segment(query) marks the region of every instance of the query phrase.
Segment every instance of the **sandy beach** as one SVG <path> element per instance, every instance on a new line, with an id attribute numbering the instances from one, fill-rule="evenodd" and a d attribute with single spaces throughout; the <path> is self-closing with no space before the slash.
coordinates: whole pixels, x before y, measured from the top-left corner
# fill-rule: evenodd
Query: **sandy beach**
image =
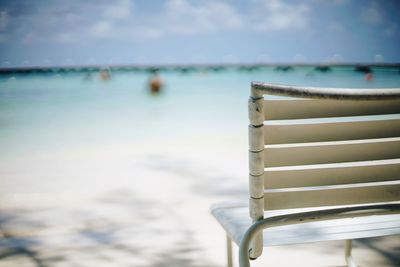
<path id="1" fill-rule="evenodd" d="M 246 147 L 245 142 L 228 138 L 228 141 L 217 140 L 220 151 L 211 157 L 204 145 L 192 139 L 170 141 L 161 148 L 146 143 L 105 147 L 95 147 L 78 151 L 65 149 L 56 153 L 35 155 L 34 161 L 21 158 L 11 159 L 7 162 L 2 161 L 2 170 L 9 178 L 2 182 L 0 208 L 0 266 L 178 266 L 225 266 L 225 237 L 222 229 L 209 213 L 209 204 L 223 200 L 246 201 L 246 165 L 242 163 L 247 155 L 241 151 Z M 342 242 L 326 242 L 324 243 L 267 248 L 264 256 L 255 262 L 253 266 L 344 266 Z M 355 257 L 362 266 L 399 266 L 398 246 L 399 237 L 375 238 L 355 243 Z M 41 183 L 29 184 L 29 177 L 41 177 Z M 18 187 L 24 182 L 25 187 Z"/>

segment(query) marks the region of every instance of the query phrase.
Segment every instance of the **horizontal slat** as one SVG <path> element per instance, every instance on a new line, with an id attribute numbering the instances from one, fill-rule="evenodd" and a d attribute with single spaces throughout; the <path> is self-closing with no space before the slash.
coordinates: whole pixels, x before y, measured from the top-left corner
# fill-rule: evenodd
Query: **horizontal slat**
<path id="1" fill-rule="evenodd" d="M 398 137 L 392 138 L 368 139 L 348 141 L 324 142 L 287 144 L 271 145 L 265 145 L 264 156 L 264 161 L 265 167 L 317 164 L 333 163 L 359 161 L 378 160 L 400 158 L 400 138 Z"/>
<path id="2" fill-rule="evenodd" d="M 287 188 L 294 187 L 320 186 L 361 183 L 387 181 L 400 180 L 400 159 L 393 159 L 391 160 L 367 161 L 344 163 L 326 164 L 295 166 L 266 168 L 264 175 L 264 185 L 265 189 Z"/>
<path id="3" fill-rule="evenodd" d="M 297 119 L 310 118 L 333 117 L 349 116 L 368 115 L 391 114 L 400 113 L 400 99 L 388 100 L 351 101 L 351 100 L 344 101 L 317 99 L 313 100 L 307 99 L 264 99 L 264 113 L 265 119 Z"/>
<path id="4" fill-rule="evenodd" d="M 366 139 L 377 138 L 396 137 L 400 137 L 400 114 L 393 116 L 388 115 L 378 116 L 374 116 L 368 120 L 364 117 L 352 118 L 352 120 L 343 120 L 343 118 L 309 121 L 311 120 L 282 121 L 268 121 L 264 126 L 264 140 L 265 144 L 293 143 L 331 141 L 345 140 Z"/>
<path id="5" fill-rule="evenodd" d="M 350 205 L 387 202 L 396 201 L 400 201 L 400 183 L 386 182 L 385 183 L 365 184 L 362 186 L 351 186 L 349 185 L 343 186 L 316 187 L 299 190 L 278 189 L 266 190 L 264 197 L 264 210 L 288 209 L 295 208 L 314 207 L 327 206 Z"/>
<path id="6" fill-rule="evenodd" d="M 261 96 L 270 94 L 274 95 L 296 97 L 304 98 L 323 99 L 348 100 L 373 100 L 396 99 L 400 99 L 400 88 L 338 88 L 316 87 L 309 87 L 285 85 L 281 84 L 266 83 L 253 81 L 251 84 L 251 95 L 256 98 Z"/>

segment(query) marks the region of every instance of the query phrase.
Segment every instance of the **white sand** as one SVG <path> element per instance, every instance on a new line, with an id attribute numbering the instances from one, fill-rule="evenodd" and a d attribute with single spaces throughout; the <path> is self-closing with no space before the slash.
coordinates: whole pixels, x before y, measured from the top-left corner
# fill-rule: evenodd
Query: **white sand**
<path id="1" fill-rule="evenodd" d="M 209 213 L 209 204 L 222 200 L 246 200 L 247 176 L 246 140 L 229 137 L 222 141 L 220 137 L 206 139 L 195 136 L 189 139 L 162 140 L 162 145 L 143 142 L 102 146 L 83 147 L 79 149 L 66 147 L 17 157 L 8 157 L 1 162 L 0 211 L 0 267 L 30 266 L 225 266 L 225 237 L 222 229 Z M 254 262 L 254 266 L 345 266 L 341 242 L 325 243 L 267 248 L 263 257 Z M 371 239 L 355 245 L 355 257 L 362 266 L 399 266 L 398 250 L 400 242 L 398 236 L 379 239 Z"/>

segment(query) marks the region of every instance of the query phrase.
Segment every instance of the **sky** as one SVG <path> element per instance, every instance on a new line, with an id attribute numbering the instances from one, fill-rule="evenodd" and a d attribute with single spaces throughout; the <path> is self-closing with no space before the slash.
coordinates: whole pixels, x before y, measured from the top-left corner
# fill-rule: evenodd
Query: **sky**
<path id="1" fill-rule="evenodd" d="M 186 64 L 255 63 L 309 63 L 332 62 L 400 62 L 400 1 L 392 0 L 379 1 L 369 0 L 312 0 L 304 1 L 282 0 L 116 0 L 7 0 L 0 0 L 0 67 L 29 66 L 116 64 Z"/>

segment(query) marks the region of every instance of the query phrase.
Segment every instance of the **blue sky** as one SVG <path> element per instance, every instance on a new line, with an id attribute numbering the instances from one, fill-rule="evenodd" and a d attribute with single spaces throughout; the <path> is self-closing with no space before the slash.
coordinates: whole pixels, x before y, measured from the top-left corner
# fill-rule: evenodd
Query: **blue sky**
<path id="1" fill-rule="evenodd" d="M 89 0 L 85 1 L 73 0 L 18 0 L 8 1 L 0 0 L 0 67 L 19 66 L 109 64 L 153 64 L 230 63 L 323 62 L 400 62 L 400 1 L 340 0 L 317 0 L 301 1 L 279 0 L 216 0 L 212 1 L 192 0 Z"/>

